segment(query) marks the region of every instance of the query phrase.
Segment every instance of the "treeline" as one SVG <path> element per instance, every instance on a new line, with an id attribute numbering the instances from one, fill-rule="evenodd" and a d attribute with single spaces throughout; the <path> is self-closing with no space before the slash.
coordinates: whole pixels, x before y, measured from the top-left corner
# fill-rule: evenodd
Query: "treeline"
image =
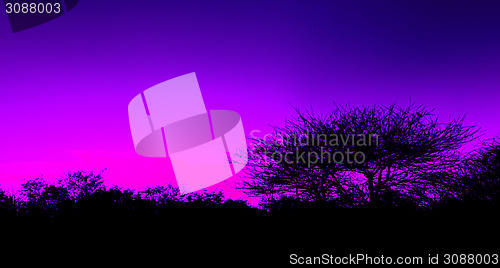
<path id="1" fill-rule="evenodd" d="M 286 122 L 285 127 L 276 127 L 272 137 L 255 137 L 249 152 L 245 174 L 235 188 L 261 200 L 258 207 L 250 206 L 246 201 L 226 199 L 222 192 L 203 192 L 183 194 L 175 187 L 169 185 L 149 187 L 139 192 L 105 184 L 102 174 L 82 171 L 69 173 L 55 183 L 50 183 L 41 178 L 26 181 L 16 193 L 8 194 L 0 190 L 0 224 L 10 226 L 2 230 L 31 237 L 41 235 L 39 248 L 48 241 L 62 245 L 81 246 L 84 241 L 112 241 L 114 247 L 156 251 L 157 255 L 183 256 L 188 264 L 195 261 L 218 263 L 222 260 L 236 260 L 235 264 L 271 259 L 277 264 L 286 264 L 290 253 L 302 255 L 324 253 L 383 253 L 386 249 L 392 254 L 427 254 L 445 249 L 450 253 L 464 253 L 476 248 L 475 253 L 486 253 L 500 250 L 500 145 L 500 139 L 482 141 L 471 153 L 461 153 L 465 144 L 478 141 L 479 128 L 463 125 L 463 118 L 453 119 L 441 124 L 433 112 L 412 104 L 408 107 L 390 106 L 359 107 L 338 106 L 329 114 L 321 115 L 299 112 L 297 117 Z M 289 152 L 308 153 L 327 151 L 331 154 L 348 151 L 363 151 L 367 160 L 362 163 L 330 162 L 319 159 L 304 163 Z M 322 142 L 307 143 L 311 137 L 349 136 L 354 133 L 377 134 L 379 142 L 370 147 L 355 143 L 332 143 L 331 147 Z M 278 137 L 302 137 L 302 143 L 280 142 Z"/>
<path id="2" fill-rule="evenodd" d="M 500 193 L 500 138 L 481 142 L 472 152 L 463 153 L 459 150 L 469 142 L 478 142 L 479 127 L 463 125 L 463 116 L 442 124 L 430 109 L 410 103 L 409 107 L 401 107 L 396 105 L 367 107 L 336 106 L 330 114 L 315 115 L 311 112 L 297 112 L 297 117 L 286 121 L 284 127 L 275 127 L 273 134 L 265 138 L 253 137 L 243 179 L 234 187 L 260 200 L 259 207 L 249 206 L 245 201 L 226 199 L 222 192 L 209 192 L 182 194 L 179 189 L 170 185 L 149 187 L 137 192 L 115 186 L 106 186 L 102 174 L 82 171 L 69 173 L 55 183 L 50 183 L 41 178 L 32 179 L 25 182 L 16 194 L 9 195 L 0 189 L 0 212 L 3 218 L 29 217 L 47 222 L 96 215 L 111 219 L 115 217 L 129 217 L 178 213 L 184 209 L 210 210 L 230 210 L 234 213 L 256 215 L 299 213 L 307 214 L 315 208 L 363 209 L 370 208 L 386 209 L 395 208 L 411 211 L 424 210 L 436 210 L 440 207 L 468 206 L 480 203 L 484 206 L 498 206 Z M 328 157 L 340 151 L 363 152 L 367 160 L 363 163 L 329 162 L 317 152 L 329 152 Z M 357 133 L 364 135 L 377 135 L 377 142 L 370 146 L 353 142 L 344 143 L 327 141 L 327 137 L 354 137 Z M 318 158 L 308 163 L 300 161 L 291 152 L 314 154 Z M 295 142 L 284 142 L 278 139 L 285 137 L 294 137 Z"/>
<path id="3" fill-rule="evenodd" d="M 15 194 L 9 194 L 0 189 L 0 216 L 3 222 L 25 220 L 47 223 L 55 223 L 67 221 L 86 221 L 90 219 L 98 219 L 103 222 L 127 219 L 144 219 L 166 215 L 171 216 L 175 214 L 218 213 L 215 211 L 235 210 L 248 211 L 257 210 L 247 205 L 246 201 L 226 199 L 221 191 L 182 194 L 178 188 L 171 185 L 148 187 L 141 191 L 135 191 L 114 186 L 109 187 L 105 185 L 102 173 L 80 171 L 68 173 L 55 183 L 50 183 L 42 178 L 27 180 Z"/>

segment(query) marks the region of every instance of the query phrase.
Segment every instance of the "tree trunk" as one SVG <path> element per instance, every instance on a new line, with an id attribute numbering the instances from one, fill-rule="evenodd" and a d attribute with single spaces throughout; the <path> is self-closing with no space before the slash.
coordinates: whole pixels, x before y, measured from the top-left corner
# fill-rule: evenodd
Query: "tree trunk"
<path id="1" fill-rule="evenodd" d="M 368 184 L 369 198 L 368 202 L 370 205 L 374 205 L 377 201 L 378 199 L 374 183 L 374 174 L 369 174 L 368 176 L 367 174 Z"/>

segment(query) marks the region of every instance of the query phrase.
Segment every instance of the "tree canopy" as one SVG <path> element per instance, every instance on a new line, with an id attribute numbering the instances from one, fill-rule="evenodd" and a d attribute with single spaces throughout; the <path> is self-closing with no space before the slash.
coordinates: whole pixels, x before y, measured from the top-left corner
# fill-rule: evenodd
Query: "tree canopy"
<path id="1" fill-rule="evenodd" d="M 265 202 L 272 202 L 282 196 L 293 196 L 301 200 L 318 201 L 333 200 L 347 206 L 354 206 L 359 204 L 383 202 L 393 202 L 395 198 L 422 202 L 447 193 L 454 182 L 454 177 L 446 175 L 460 164 L 459 149 L 477 138 L 478 127 L 464 125 L 464 117 L 450 118 L 444 123 L 427 107 L 411 103 L 407 106 L 399 106 L 395 104 L 389 106 L 377 105 L 370 107 L 364 106 L 360 107 L 335 105 L 330 113 L 317 115 L 311 111 L 297 111 L 296 117 L 286 121 L 284 127 L 274 127 L 272 135 L 261 137 L 251 136 L 253 145 L 250 149 L 246 176 L 237 187 L 252 195 L 262 197 Z"/>

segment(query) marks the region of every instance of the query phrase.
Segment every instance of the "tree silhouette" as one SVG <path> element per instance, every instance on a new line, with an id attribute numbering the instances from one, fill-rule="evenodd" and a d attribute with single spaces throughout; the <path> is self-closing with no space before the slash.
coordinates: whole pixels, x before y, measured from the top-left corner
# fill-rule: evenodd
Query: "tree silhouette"
<path id="1" fill-rule="evenodd" d="M 95 174 L 92 172 L 76 171 L 78 172 L 69 172 L 65 177 L 61 178 L 58 182 L 63 188 L 67 189 L 70 196 L 73 200 L 78 200 L 89 196 L 97 191 L 101 191 L 105 189 L 102 173 Z"/>
<path id="2" fill-rule="evenodd" d="M 453 178 L 444 175 L 459 164 L 459 149 L 465 144 L 475 139 L 478 128 L 471 126 L 464 126 L 463 121 L 465 117 L 451 118 L 445 123 L 439 122 L 439 118 L 424 106 L 419 106 L 411 103 L 406 107 L 396 106 L 398 105 L 366 107 L 338 106 L 327 120 L 332 123 L 343 127 L 345 136 L 351 133 L 376 134 L 379 139 L 379 144 L 372 146 L 347 145 L 353 151 L 362 150 L 366 156 L 367 162 L 349 165 L 348 169 L 362 175 L 367 179 L 364 183 L 369 202 L 378 202 L 388 192 L 394 192 L 419 200 L 445 193 L 449 190 L 449 186 Z"/>
<path id="3" fill-rule="evenodd" d="M 350 206 L 367 203 L 390 202 L 395 199 L 404 199 L 422 202 L 426 199 L 445 194 L 454 180 L 453 176 L 445 175 L 459 164 L 459 149 L 466 143 L 476 139 L 477 128 L 463 125 L 463 117 L 451 118 L 445 123 L 440 123 L 432 110 L 410 103 L 406 108 L 395 104 L 388 106 L 376 105 L 372 107 L 336 106 L 330 114 L 315 115 L 312 111 L 302 112 L 298 110 L 295 118 L 286 121 L 284 127 L 275 127 L 271 137 L 261 138 L 251 137 L 255 145 L 251 147 L 247 175 L 237 187 L 252 195 L 261 197 L 267 202 L 272 202 L 282 196 L 295 196 L 300 199 L 318 201 L 335 200 L 340 203 Z M 312 156 L 304 161 L 303 153 Z"/>
<path id="4" fill-rule="evenodd" d="M 492 200 L 498 202 L 500 195 L 500 139 L 496 138 L 491 140 L 483 141 L 479 147 L 475 150 L 472 153 L 468 158 L 464 159 L 460 168 L 457 172 L 460 184 L 459 198 L 463 199 L 480 200 Z"/>
<path id="5" fill-rule="evenodd" d="M 145 190 L 138 192 L 142 197 L 154 203 L 161 204 L 177 202 L 181 201 L 181 194 L 179 188 L 175 187 L 171 185 L 164 186 L 147 187 Z"/>
<path id="6" fill-rule="evenodd" d="M 334 155 L 339 146 L 324 146 L 320 143 L 308 142 L 323 133 L 312 127 L 308 119 L 317 120 L 326 119 L 322 116 L 318 118 L 313 116 L 306 118 L 297 110 L 299 117 L 285 121 L 285 127 L 273 127 L 273 134 L 264 138 L 254 136 L 250 138 L 253 143 L 253 147 L 249 148 L 248 162 L 246 170 L 246 178 L 236 185 L 236 189 L 241 189 L 250 195 L 261 197 L 264 206 L 271 205 L 283 197 L 293 197 L 298 200 L 320 202 L 335 200 L 340 201 L 346 201 L 350 204 L 356 202 L 359 192 L 355 186 L 356 179 L 348 173 L 344 165 L 327 160 L 328 156 Z M 324 155 L 317 154 L 312 161 L 303 157 L 309 153 L 324 151 Z"/>
<path id="7" fill-rule="evenodd" d="M 16 201 L 14 196 L 7 194 L 4 190 L 0 189 L 0 217 L 4 218 L 8 216 L 11 216 L 17 212 L 17 206 Z"/>
<path id="8" fill-rule="evenodd" d="M 21 208 L 32 215 L 36 215 L 42 217 L 52 218 L 66 203 L 70 201 L 70 196 L 66 188 L 46 182 L 42 177 L 29 180 L 24 183 L 20 191 L 21 195 L 21 199 L 19 201 Z"/>

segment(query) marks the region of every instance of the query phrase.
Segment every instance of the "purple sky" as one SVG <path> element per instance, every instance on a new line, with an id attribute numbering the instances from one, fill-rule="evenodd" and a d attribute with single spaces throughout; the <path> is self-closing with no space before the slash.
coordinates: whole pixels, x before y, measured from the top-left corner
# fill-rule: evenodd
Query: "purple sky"
<path id="1" fill-rule="evenodd" d="M 6 14 L 0 13 L 0 87 L 2 95 L 0 99 L 2 153 L 0 157 L 0 184 L 5 188 L 18 186 L 22 181 L 42 175 L 50 181 L 68 171 L 109 169 L 104 173 L 108 185 L 114 184 L 139 190 L 144 186 L 174 182 L 169 160 L 140 157 L 135 153 L 128 124 L 127 105 L 133 97 L 153 85 L 186 73 L 196 72 L 207 108 L 232 110 L 240 113 L 247 134 L 254 129 L 269 131 L 268 124 L 282 124 L 285 118 L 293 115 L 292 105 L 303 109 L 312 106 L 318 112 L 327 112 L 333 101 L 342 104 L 365 105 L 398 103 L 406 104 L 409 98 L 418 103 L 434 108 L 444 119 L 451 115 L 467 114 L 466 123 L 482 126 L 486 139 L 500 134 L 500 104 L 500 4 L 479 4 L 475 1 L 392 1 L 273 1 L 269 0 L 227 1 L 149 1 L 129 0 L 100 1 L 82 0 L 75 9 L 56 20 L 13 35 Z M 228 188 L 223 183 L 210 188 Z"/>

